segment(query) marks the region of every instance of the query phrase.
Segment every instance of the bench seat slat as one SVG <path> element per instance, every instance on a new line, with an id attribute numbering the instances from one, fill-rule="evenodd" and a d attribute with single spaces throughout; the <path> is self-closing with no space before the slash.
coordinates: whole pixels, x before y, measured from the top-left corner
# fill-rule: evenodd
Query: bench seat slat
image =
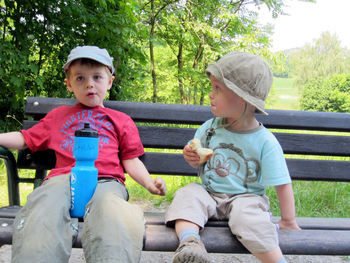
<path id="1" fill-rule="evenodd" d="M 348 255 L 350 248 L 350 231 L 332 230 L 303 230 L 299 231 L 287 230 L 279 230 L 280 247 L 284 254 L 292 254 L 301 255 L 306 253 L 310 255 Z M 247 251 L 230 231 L 228 227 L 213 227 L 207 226 L 201 233 L 201 237 L 209 253 L 247 253 Z M 175 251 L 178 245 L 178 241 L 174 229 L 163 225 L 150 225 L 146 224 L 146 236 L 144 244 L 144 250 L 149 251 Z M 0 244 L 12 244 L 12 234 L 13 218 L 0 218 Z M 73 245 L 75 247 L 81 248 L 81 235 L 82 223 L 79 223 L 79 234 Z"/>
<path id="2" fill-rule="evenodd" d="M 280 230 L 279 235 L 280 247 L 284 254 L 295 254 L 303 255 L 307 250 L 307 254 L 312 255 L 348 255 L 350 247 L 350 231 L 345 231 L 309 230 L 296 231 L 290 230 Z M 247 253 L 247 251 L 232 234 L 228 228 L 205 227 L 201 234 L 201 238 L 209 253 Z M 146 227 L 146 240 L 144 250 L 161 251 L 174 251 L 177 247 L 178 241 L 173 229 L 162 227 L 164 226 L 150 225 Z"/>
<path id="3" fill-rule="evenodd" d="M 328 229 L 337 230 L 350 230 L 350 218 L 328 218 L 306 217 L 297 217 L 296 220 L 299 226 L 303 229 L 313 229 L 313 230 L 317 229 L 324 230 Z M 164 212 L 145 212 L 145 218 L 148 225 L 164 225 L 165 219 L 164 221 L 164 216 L 165 216 Z M 21 208 L 20 206 L 8 206 L 0 208 L 0 219 L 11 218 L 15 218 L 16 214 Z M 205 226 L 218 227 L 227 227 L 227 221 L 223 221 L 209 220 Z M 277 223 L 281 217 L 275 216 L 272 219 L 274 223 Z"/>
<path id="4" fill-rule="evenodd" d="M 329 229 L 336 230 L 346 230 L 350 231 L 350 218 L 328 218 L 306 217 L 297 217 L 296 220 L 298 224 L 302 229 L 315 230 L 325 230 Z M 146 212 L 145 217 L 148 225 L 164 225 L 165 220 L 164 219 L 165 214 L 162 212 Z M 218 227 L 228 227 L 228 224 L 226 220 L 219 221 L 217 220 L 209 220 L 205 226 Z M 281 219 L 277 216 L 273 216 L 272 219 L 273 222 L 276 223 Z"/>

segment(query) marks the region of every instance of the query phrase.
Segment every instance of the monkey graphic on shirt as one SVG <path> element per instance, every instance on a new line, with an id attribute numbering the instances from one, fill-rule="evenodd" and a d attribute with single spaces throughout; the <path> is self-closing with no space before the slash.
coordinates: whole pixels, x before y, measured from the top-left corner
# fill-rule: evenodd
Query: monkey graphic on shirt
<path id="1" fill-rule="evenodd" d="M 245 158 L 243 151 L 239 148 L 235 147 L 232 143 L 228 144 L 224 143 L 220 143 L 218 147 L 214 148 L 214 153 L 210 160 L 207 162 L 207 166 L 206 170 L 214 172 L 221 177 L 234 176 L 241 180 L 244 186 L 247 187 L 247 184 L 256 182 L 258 180 L 258 176 L 260 169 L 260 165 L 257 159 L 249 158 Z M 216 150 L 220 149 L 220 151 Z"/>

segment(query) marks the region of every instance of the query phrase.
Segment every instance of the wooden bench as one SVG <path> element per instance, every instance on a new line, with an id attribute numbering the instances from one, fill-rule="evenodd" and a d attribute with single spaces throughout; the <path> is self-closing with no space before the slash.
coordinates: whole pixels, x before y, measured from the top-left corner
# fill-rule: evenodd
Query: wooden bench
<path id="1" fill-rule="evenodd" d="M 289 132 L 274 132 L 286 154 L 297 155 L 350 156 L 350 137 L 345 133 L 350 131 L 350 114 L 338 113 L 311 112 L 276 110 L 268 110 L 269 116 L 257 115 L 258 120 L 268 128 L 288 130 Z M 187 142 L 194 136 L 195 128 L 186 128 L 190 125 L 199 125 L 212 116 L 209 106 L 199 106 L 159 104 L 113 101 L 106 101 L 105 106 L 127 113 L 137 122 L 141 138 L 145 148 L 174 149 L 182 149 Z M 299 231 L 283 230 L 279 231 L 280 244 L 282 251 L 287 254 L 330 255 L 350 255 L 350 218 L 296 218 L 303 230 Z M 11 244 L 12 236 L 12 226 L 15 215 L 20 208 L 18 184 L 24 182 L 31 182 L 38 185 L 45 176 L 47 171 L 54 166 L 55 160 L 53 152 L 43 152 L 31 153 L 27 150 L 19 151 L 17 161 L 10 152 L 1 147 L 0 155 L 5 161 L 7 169 L 9 196 L 10 206 L 0 208 L 0 244 Z M 290 158 L 286 160 L 293 180 L 350 182 L 350 161 L 337 161 Z M 146 232 L 144 246 L 144 250 L 153 251 L 173 251 L 177 248 L 178 242 L 174 229 L 164 226 L 163 213 L 146 213 Z M 201 235 L 204 242 L 209 252 L 228 253 L 247 253 L 247 251 L 230 232 L 226 221 L 209 221 Z M 196 176 L 196 171 L 187 164 L 180 153 L 172 153 L 166 152 L 147 152 L 142 159 L 150 173 L 180 176 Z M 31 97 L 26 100 L 25 114 L 31 116 L 34 120 L 25 120 L 23 124 L 24 129 L 29 128 L 53 108 L 63 105 L 74 105 L 76 101 L 71 99 L 37 98 Z M 295 130 L 340 131 L 347 135 L 332 135 L 304 134 L 293 132 Z M 19 177 L 17 169 L 36 169 L 36 177 L 31 179 Z M 74 244 L 75 247 L 81 247 L 80 234 Z M 273 217 L 276 222 L 279 217 Z"/>

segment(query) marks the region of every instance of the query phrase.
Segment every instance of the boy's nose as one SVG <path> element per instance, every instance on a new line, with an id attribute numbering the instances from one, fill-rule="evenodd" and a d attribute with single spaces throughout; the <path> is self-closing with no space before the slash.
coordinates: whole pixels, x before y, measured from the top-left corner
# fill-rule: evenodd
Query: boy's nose
<path id="1" fill-rule="evenodd" d="M 214 98 L 214 95 L 212 90 L 209 94 L 209 98 L 212 99 Z"/>
<path id="2" fill-rule="evenodd" d="M 90 78 L 87 79 L 86 88 L 92 88 L 94 86 L 93 82 L 94 81 Z"/>

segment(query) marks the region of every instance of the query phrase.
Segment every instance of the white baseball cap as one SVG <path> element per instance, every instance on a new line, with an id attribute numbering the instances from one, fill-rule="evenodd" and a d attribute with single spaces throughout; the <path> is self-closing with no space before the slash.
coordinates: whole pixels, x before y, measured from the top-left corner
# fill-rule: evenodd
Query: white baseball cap
<path id="1" fill-rule="evenodd" d="M 73 49 L 72 49 L 69 55 L 66 63 L 64 64 L 63 68 L 66 72 L 67 71 L 71 62 L 77 59 L 84 58 L 86 58 L 94 60 L 108 67 L 112 74 L 113 74 L 115 70 L 113 64 L 113 58 L 111 57 L 106 49 L 102 49 L 96 46 L 79 46 Z"/>

